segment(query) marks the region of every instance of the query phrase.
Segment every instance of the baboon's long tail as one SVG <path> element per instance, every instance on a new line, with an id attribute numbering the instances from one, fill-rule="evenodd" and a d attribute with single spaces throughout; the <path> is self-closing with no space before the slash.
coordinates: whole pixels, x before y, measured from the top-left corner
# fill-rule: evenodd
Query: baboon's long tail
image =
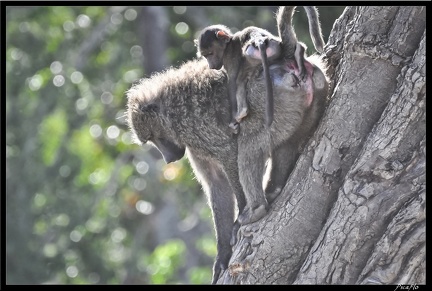
<path id="1" fill-rule="evenodd" d="M 310 35 L 313 42 L 316 50 L 320 53 L 322 53 L 323 52 L 324 42 L 322 35 L 321 26 L 319 21 L 319 17 L 318 12 L 315 6 L 303 6 L 306 12 L 308 17 L 309 29 Z"/>
<path id="2" fill-rule="evenodd" d="M 278 11 L 276 17 L 278 29 L 278 34 L 282 41 L 282 48 L 284 55 L 289 56 L 293 56 L 295 51 L 297 42 L 297 38 L 294 30 L 292 24 L 292 18 L 294 10 L 296 6 L 281 6 Z"/>
<path id="3" fill-rule="evenodd" d="M 266 102 L 266 110 L 265 115 L 266 113 L 265 119 L 267 128 L 269 128 L 271 125 L 273 121 L 274 114 L 274 110 L 273 89 L 272 82 L 269 71 L 269 67 L 266 50 L 267 46 L 268 45 L 264 42 L 259 43 L 259 48 L 261 56 L 263 68 L 263 72 L 265 79 L 267 95 Z"/>
<path id="4" fill-rule="evenodd" d="M 292 20 L 294 11 L 297 6 L 283 6 L 278 9 L 276 20 L 277 19 L 278 32 L 280 37 L 282 41 L 282 47 L 286 55 L 290 56 L 294 55 L 294 54 L 298 40 L 292 25 Z M 313 42 L 316 50 L 321 53 L 323 52 L 324 42 L 320 25 L 318 12 L 315 6 L 303 6 L 308 17 L 309 29 L 310 35 Z"/>

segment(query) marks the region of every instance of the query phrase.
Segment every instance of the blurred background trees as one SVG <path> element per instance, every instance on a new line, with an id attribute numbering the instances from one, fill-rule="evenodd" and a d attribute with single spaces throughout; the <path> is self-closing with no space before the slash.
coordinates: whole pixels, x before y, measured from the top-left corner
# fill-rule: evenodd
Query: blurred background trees
<path id="1" fill-rule="evenodd" d="M 140 284 L 209 283 L 211 279 L 211 268 L 216 250 L 210 211 L 199 185 L 194 179 L 186 159 L 166 166 L 157 150 L 148 145 L 141 147 L 133 144 L 124 118 L 126 101 L 124 92 L 138 79 L 193 58 L 196 52 L 193 42 L 197 32 L 206 25 L 222 23 L 236 31 L 250 25 L 262 27 L 277 35 L 274 16 L 277 7 L 99 7 L 47 6 L 41 7 L 2 7 L 6 12 L 6 25 L 2 32 L 6 35 L 6 223 L 6 284 L 41 284 L 46 283 L 71 284 Z M 300 40 L 309 45 L 308 54 L 314 53 L 304 11 L 298 7 L 294 19 L 295 29 Z M 335 19 L 343 12 L 343 7 L 318 7 L 326 41 Z"/>

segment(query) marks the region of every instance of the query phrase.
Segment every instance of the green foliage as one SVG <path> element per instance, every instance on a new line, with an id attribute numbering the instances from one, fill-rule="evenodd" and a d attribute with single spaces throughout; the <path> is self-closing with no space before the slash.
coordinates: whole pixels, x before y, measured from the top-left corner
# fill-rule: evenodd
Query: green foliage
<path id="1" fill-rule="evenodd" d="M 66 113 L 60 108 L 52 114 L 42 121 L 40 128 L 39 135 L 42 145 L 41 150 L 41 154 L 44 164 L 48 166 L 53 164 L 57 152 L 68 129 Z"/>
<path id="2" fill-rule="evenodd" d="M 189 270 L 189 279 L 192 284 L 205 284 L 205 282 L 211 282 L 212 278 L 212 273 L 211 269 L 207 268 L 199 267 L 194 267 Z"/>
<path id="3" fill-rule="evenodd" d="M 113 163 L 112 159 L 103 152 L 103 145 L 99 144 L 89 133 L 91 128 L 86 124 L 82 129 L 73 132 L 68 148 L 71 153 L 77 155 L 82 163 L 82 167 L 79 175 L 77 176 L 75 181 L 77 185 L 85 185 L 89 183 L 101 186 L 105 184 L 109 178 L 108 174 L 112 169 Z"/>
<path id="4" fill-rule="evenodd" d="M 211 279 L 211 268 L 216 251 L 211 212 L 186 158 L 166 166 L 157 150 L 147 145 L 141 147 L 131 144 L 131 136 L 125 121 L 126 100 L 125 91 L 138 79 L 151 73 L 143 65 L 150 57 L 144 46 L 150 41 L 142 36 L 151 28 L 142 26 L 144 7 L 74 6 L 8 6 L 5 13 L 6 25 L 2 27 L 6 42 L 6 172 L 6 284 L 150 284 L 181 283 L 208 284 Z M 205 19 L 242 29 L 245 25 L 255 25 L 275 30 L 273 12 L 269 7 L 162 7 L 166 17 L 166 47 L 154 61 L 167 57 L 170 66 L 192 58 L 196 55 L 193 39 Z M 189 262 L 186 258 L 196 253 L 193 262 Z M 323 21 L 336 18 L 322 16 Z M 296 23 L 296 29 L 303 26 Z"/>
<path id="5" fill-rule="evenodd" d="M 216 243 L 215 242 L 213 238 L 213 237 L 208 236 L 204 236 L 197 240 L 196 245 L 197 245 L 197 249 L 201 251 L 210 257 L 215 257 L 217 253 Z"/>
<path id="6" fill-rule="evenodd" d="M 171 240 L 163 244 L 159 245 L 148 258 L 148 270 L 150 277 L 151 283 L 155 284 L 159 284 L 176 283 L 175 272 L 183 263 L 185 259 L 184 255 L 185 247 L 186 249 L 184 242 L 180 240 Z"/>

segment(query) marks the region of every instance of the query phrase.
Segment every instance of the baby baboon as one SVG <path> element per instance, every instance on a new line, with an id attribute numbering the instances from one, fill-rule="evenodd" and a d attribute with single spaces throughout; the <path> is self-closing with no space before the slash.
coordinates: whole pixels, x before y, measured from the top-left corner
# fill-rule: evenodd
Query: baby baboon
<path id="1" fill-rule="evenodd" d="M 250 77 L 250 73 L 253 68 L 261 64 L 263 66 L 266 79 L 267 95 L 266 104 L 266 123 L 269 128 L 273 120 L 273 99 L 272 84 L 270 78 L 268 67 L 268 62 L 275 60 L 280 56 L 280 41 L 266 30 L 256 27 L 248 27 L 234 34 L 226 26 L 220 25 L 212 25 L 204 29 L 196 41 L 199 54 L 207 59 L 208 64 L 210 69 L 221 69 L 222 65 L 226 70 L 228 75 L 228 94 L 231 105 L 232 119 L 230 126 L 234 133 L 238 133 L 239 124 L 242 119 L 247 116 L 248 110 L 246 99 L 246 84 Z"/>

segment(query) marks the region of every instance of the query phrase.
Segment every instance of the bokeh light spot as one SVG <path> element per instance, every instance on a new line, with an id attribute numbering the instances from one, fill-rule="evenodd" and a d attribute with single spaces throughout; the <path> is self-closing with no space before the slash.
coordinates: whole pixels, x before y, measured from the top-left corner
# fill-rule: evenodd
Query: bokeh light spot
<path id="1" fill-rule="evenodd" d="M 90 135 L 94 138 L 99 138 L 101 136 L 102 132 L 102 128 L 99 124 L 95 124 L 91 126 L 89 130 L 90 131 Z"/>
<path id="2" fill-rule="evenodd" d="M 76 71 L 71 74 L 71 79 L 72 83 L 77 84 L 81 83 L 83 79 L 83 74 L 81 72 L 77 71 Z"/>
<path id="3" fill-rule="evenodd" d="M 183 14 L 185 13 L 187 9 L 186 6 L 175 6 L 174 5 L 173 10 L 176 14 Z"/>
<path id="4" fill-rule="evenodd" d="M 113 13 L 111 17 L 111 23 L 117 25 L 121 24 L 123 20 L 123 16 L 119 13 Z"/>
<path id="5" fill-rule="evenodd" d="M 138 45 L 135 45 L 131 47 L 130 52 L 131 56 L 134 57 L 141 57 L 143 55 L 143 51 L 142 47 Z"/>
<path id="6" fill-rule="evenodd" d="M 178 34 L 182 35 L 187 33 L 189 29 L 189 26 L 184 22 L 179 22 L 175 27 L 175 29 Z"/>
<path id="7" fill-rule="evenodd" d="M 63 29 L 67 32 L 71 32 L 75 27 L 75 26 L 74 22 L 73 22 L 69 20 L 67 22 L 66 20 L 63 24 Z"/>
<path id="8" fill-rule="evenodd" d="M 43 252 L 45 256 L 51 258 L 57 255 L 58 251 L 57 246 L 55 244 L 51 243 L 46 243 L 43 249 Z"/>
<path id="9" fill-rule="evenodd" d="M 77 230 L 73 230 L 72 232 L 71 230 L 70 236 L 69 236 L 72 241 L 75 242 L 79 242 L 82 238 L 82 233 Z"/>
<path id="10" fill-rule="evenodd" d="M 107 105 L 111 103 L 113 100 L 113 95 L 109 92 L 103 92 L 101 96 L 101 101 L 103 104 L 107 104 Z"/>
<path id="11" fill-rule="evenodd" d="M 59 74 L 62 70 L 63 66 L 60 61 L 55 61 L 51 63 L 50 68 L 51 72 L 54 74 Z"/>
<path id="12" fill-rule="evenodd" d="M 175 166 L 166 166 L 168 167 L 164 170 L 163 175 L 165 179 L 170 181 L 175 179 L 177 177 L 178 173 L 178 168 Z"/>
<path id="13" fill-rule="evenodd" d="M 35 91 L 39 90 L 42 85 L 43 81 L 42 76 L 41 76 L 37 74 L 32 77 L 29 83 L 29 86 L 30 90 Z"/>
<path id="14" fill-rule="evenodd" d="M 142 191 L 146 188 L 147 184 L 147 181 L 145 179 L 141 178 L 135 178 L 133 182 L 133 184 L 134 188 L 138 191 Z"/>
<path id="15" fill-rule="evenodd" d="M 149 166 L 145 161 L 141 161 L 137 163 L 136 168 L 138 172 L 142 175 L 144 175 L 148 172 L 149 168 Z"/>
<path id="16" fill-rule="evenodd" d="M 58 75 L 53 78 L 53 83 L 56 87 L 60 87 L 64 85 L 65 81 L 65 79 L 62 75 Z"/>
<path id="17" fill-rule="evenodd" d="M 78 274 L 78 270 L 76 266 L 69 266 L 68 268 L 67 266 L 66 272 L 67 276 L 71 278 L 75 278 Z"/>
<path id="18" fill-rule="evenodd" d="M 126 20 L 131 21 L 135 20 L 137 16 L 137 13 L 135 9 L 127 9 L 124 14 L 124 16 Z"/>
<path id="19" fill-rule="evenodd" d="M 13 50 L 12 48 L 11 55 L 12 59 L 18 61 L 16 60 L 20 60 L 23 57 L 24 53 L 19 49 L 18 48 L 14 48 Z"/>
<path id="20" fill-rule="evenodd" d="M 81 28 L 85 28 L 87 27 L 91 24 L 91 20 L 87 15 L 83 14 L 82 14 L 78 16 L 76 21 L 79 27 L 80 26 Z"/>
<path id="21" fill-rule="evenodd" d="M 59 174 L 63 177 L 68 177 L 70 175 L 71 171 L 70 167 L 67 165 L 62 165 L 59 170 Z"/>
<path id="22" fill-rule="evenodd" d="M 61 214 L 59 214 L 55 219 L 55 224 L 61 226 L 67 226 L 69 224 L 70 220 L 69 216 L 67 214 L 63 213 Z"/>
<path id="23" fill-rule="evenodd" d="M 87 99 L 83 98 L 81 98 L 76 101 L 76 107 L 78 111 L 82 111 L 86 109 L 88 105 L 88 103 Z"/>
<path id="24" fill-rule="evenodd" d="M 137 70 L 132 70 L 125 72 L 123 76 L 123 80 L 128 83 L 132 83 L 138 79 L 139 77 L 139 71 Z"/>
<path id="25" fill-rule="evenodd" d="M 126 230 L 120 227 L 118 228 L 116 228 L 111 234 L 111 240 L 116 243 L 119 243 L 123 241 L 126 237 Z"/>
<path id="26" fill-rule="evenodd" d="M 112 139 L 116 139 L 119 135 L 120 134 L 120 130 L 117 126 L 113 125 L 109 127 L 108 128 L 106 132 L 108 137 L 108 138 Z"/>
<path id="27" fill-rule="evenodd" d="M 37 193 L 34 198 L 34 202 L 35 206 L 39 208 L 43 207 L 46 203 L 47 200 L 45 195 L 43 194 Z"/>
<path id="28" fill-rule="evenodd" d="M 139 200 L 138 202 L 137 200 L 136 207 L 137 211 L 138 211 L 143 214 L 148 215 L 152 213 L 154 208 L 152 204 L 149 202 L 143 200 Z"/>

